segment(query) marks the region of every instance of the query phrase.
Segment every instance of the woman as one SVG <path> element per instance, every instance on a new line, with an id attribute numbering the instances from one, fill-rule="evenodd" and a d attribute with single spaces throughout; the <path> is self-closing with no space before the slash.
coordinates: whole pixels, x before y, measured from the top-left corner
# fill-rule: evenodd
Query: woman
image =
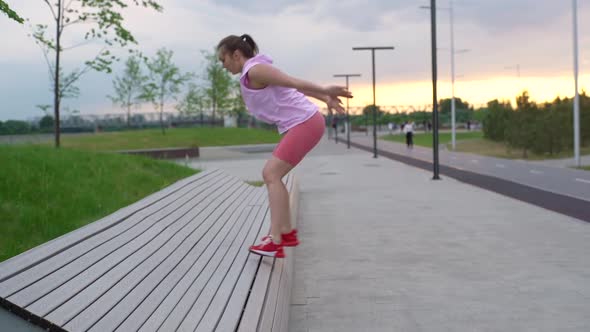
<path id="1" fill-rule="evenodd" d="M 320 141 L 325 129 L 325 120 L 317 105 L 308 100 L 305 96 L 313 97 L 326 103 L 328 109 L 343 114 L 344 110 L 338 97 L 352 98 L 351 93 L 341 86 L 323 87 L 285 74 L 272 65 L 272 60 L 267 56 L 258 54 L 258 48 L 251 36 L 245 34 L 241 36 L 231 35 L 221 40 L 217 47 L 218 56 L 224 68 L 233 74 L 240 74 L 240 84 L 242 97 L 250 113 L 260 120 L 277 126 L 282 138 L 274 150 L 271 159 L 266 162 L 262 175 L 268 191 L 271 216 L 271 228 L 269 234 L 263 238 L 260 244 L 251 246 L 250 251 L 257 254 L 282 258 L 284 255 L 283 246 L 295 246 L 299 243 L 296 230 L 291 227 L 288 191 L 282 181 L 283 177 L 300 162 L 307 153 Z"/>

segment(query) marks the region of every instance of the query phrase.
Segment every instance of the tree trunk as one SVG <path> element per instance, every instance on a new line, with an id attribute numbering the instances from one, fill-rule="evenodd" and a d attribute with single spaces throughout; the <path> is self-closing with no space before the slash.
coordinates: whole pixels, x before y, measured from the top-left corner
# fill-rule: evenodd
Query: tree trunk
<path id="1" fill-rule="evenodd" d="M 160 102 L 160 122 L 161 126 L 162 134 L 165 135 L 165 130 L 163 120 L 163 110 L 164 104 L 162 100 Z"/>
<path id="2" fill-rule="evenodd" d="M 60 39 L 61 35 L 60 31 L 61 25 L 61 17 L 62 9 L 61 11 L 62 1 L 58 0 L 57 4 L 58 6 L 58 10 L 56 26 L 56 59 L 55 70 L 54 93 L 54 115 L 55 121 L 54 125 L 55 137 L 55 147 L 58 148 L 60 147 L 60 91 L 59 87 L 60 59 Z"/>

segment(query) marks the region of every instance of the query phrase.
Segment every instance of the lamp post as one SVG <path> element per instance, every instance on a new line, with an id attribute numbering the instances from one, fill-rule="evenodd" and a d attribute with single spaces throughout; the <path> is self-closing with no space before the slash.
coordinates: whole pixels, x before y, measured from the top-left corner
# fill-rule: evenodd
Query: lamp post
<path id="1" fill-rule="evenodd" d="M 351 128 L 350 128 L 349 107 L 349 98 L 346 98 L 346 114 L 347 134 L 347 148 L 350 149 L 350 132 Z M 349 77 L 359 77 L 362 75 L 358 74 L 336 74 L 332 76 L 335 77 L 345 77 L 346 79 L 346 90 L 349 90 Z"/>
<path id="2" fill-rule="evenodd" d="M 432 113 L 433 121 L 433 180 L 440 180 L 439 174 L 438 135 L 438 115 L 437 92 L 437 63 L 436 28 L 436 0 L 430 0 L 431 30 L 431 42 L 432 64 L 432 73 L 433 95 L 433 115 Z"/>
<path id="3" fill-rule="evenodd" d="M 576 167 L 581 167 L 580 150 L 580 126 L 579 119 L 580 115 L 579 108 L 578 75 L 578 38 L 577 7 L 577 0 L 572 0 L 573 18 L 573 42 L 574 64 L 574 79 L 575 91 L 573 111 L 574 125 L 574 161 Z"/>
<path id="4" fill-rule="evenodd" d="M 375 50 L 393 50 L 395 47 L 353 47 L 353 51 L 362 50 L 371 50 L 372 56 L 372 72 L 373 94 L 373 127 L 374 149 L 373 147 L 374 154 L 374 158 L 377 158 L 377 145 L 376 122 L 376 108 L 375 85 Z"/>
<path id="5" fill-rule="evenodd" d="M 451 48 L 450 52 L 451 64 L 452 97 L 451 100 L 451 109 L 452 149 L 455 150 L 456 146 L 456 110 L 455 87 L 455 54 L 465 52 L 469 50 L 461 50 L 455 53 L 454 38 L 454 17 L 453 0 L 449 0 L 449 7 L 440 7 L 437 9 L 445 10 L 449 10 L 450 20 L 450 38 Z M 420 6 L 421 9 L 431 9 L 431 6 Z"/>

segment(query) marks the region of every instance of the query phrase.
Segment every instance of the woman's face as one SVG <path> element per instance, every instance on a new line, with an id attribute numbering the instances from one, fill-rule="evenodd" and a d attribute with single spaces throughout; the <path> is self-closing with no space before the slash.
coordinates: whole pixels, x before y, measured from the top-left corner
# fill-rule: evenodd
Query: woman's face
<path id="1" fill-rule="evenodd" d="M 223 49 L 221 49 L 218 57 L 224 68 L 228 71 L 233 74 L 237 74 L 241 72 L 242 68 L 239 60 L 239 56 L 235 50 L 233 53 L 227 52 Z"/>

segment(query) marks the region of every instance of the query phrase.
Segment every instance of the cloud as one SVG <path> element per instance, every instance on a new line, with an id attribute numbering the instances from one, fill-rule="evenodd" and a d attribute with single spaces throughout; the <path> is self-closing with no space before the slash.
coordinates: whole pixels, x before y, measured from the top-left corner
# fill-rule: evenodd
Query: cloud
<path id="1" fill-rule="evenodd" d="M 371 86 L 371 52 L 352 52 L 354 46 L 395 46 L 395 51 L 381 51 L 376 54 L 377 84 L 400 84 L 430 80 L 430 30 L 429 11 L 417 8 L 430 2 L 426 0 L 379 0 L 367 2 L 356 0 L 279 0 L 275 1 L 199 0 L 166 0 L 163 14 L 133 5 L 123 11 L 125 25 L 138 40 L 140 49 L 148 56 L 153 56 L 158 48 L 165 47 L 174 51 L 174 62 L 184 71 L 202 73 L 204 62 L 200 51 L 213 49 L 220 39 L 230 34 L 250 33 L 259 44 L 261 52 L 271 55 L 280 69 L 292 75 L 322 84 L 342 84 L 344 80 L 331 77 L 340 73 L 359 73 L 363 76 L 350 82 L 356 86 Z M 520 64 L 523 76 L 572 75 L 571 2 L 548 0 L 455 0 L 455 43 L 457 49 L 471 49 L 468 53 L 456 55 L 456 73 L 460 81 L 481 80 L 497 75 L 512 76 L 515 72 L 504 67 Z M 0 95 L 6 102 L 0 112 L 0 119 L 38 113 L 34 105 L 49 100 L 47 66 L 40 50 L 27 35 L 27 28 L 6 19 L 0 19 L 0 29 L 3 33 L 3 45 L 0 60 Z M 123 66 L 119 63 L 114 66 L 115 75 L 95 74 L 84 76 L 79 83 L 82 94 L 78 101 L 69 101 L 84 113 L 88 109 L 95 110 L 110 105 L 105 96 L 111 92 L 111 81 Z M 449 22 L 448 12 L 440 10 L 438 14 L 439 76 L 442 81 L 450 77 Z M 579 1 L 580 72 L 588 69 L 587 60 L 590 48 L 590 21 L 590 1 Z M 35 2 L 13 2 L 15 10 L 35 23 L 48 23 L 51 17 L 47 7 Z M 65 52 L 63 59 L 67 71 L 77 67 L 95 55 L 101 44 L 93 44 Z M 80 26 L 66 32 L 65 42 L 70 45 L 81 41 L 86 27 Z M 125 50 L 114 49 L 116 53 L 126 57 Z M 437 1 L 440 7 L 448 6 L 448 1 Z"/>

